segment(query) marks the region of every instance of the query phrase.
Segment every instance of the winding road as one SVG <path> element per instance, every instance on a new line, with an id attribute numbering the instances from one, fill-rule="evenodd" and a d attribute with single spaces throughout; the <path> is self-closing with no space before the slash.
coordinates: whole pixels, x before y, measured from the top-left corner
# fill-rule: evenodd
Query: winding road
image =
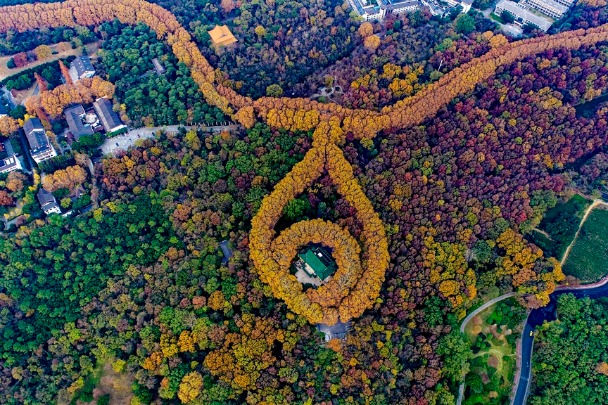
<path id="1" fill-rule="evenodd" d="M 556 302 L 560 294 L 571 293 L 577 298 L 589 297 L 595 299 L 601 297 L 608 296 L 608 277 L 606 277 L 599 282 L 594 284 L 574 287 L 564 286 L 557 287 L 556 291 L 550 295 L 550 302 L 547 306 L 537 309 L 531 311 L 527 319 L 522 333 L 521 346 L 521 367 L 519 380 L 517 381 L 516 392 L 512 404 L 515 405 L 524 405 L 527 399 L 531 373 L 531 361 L 534 337 L 532 332 L 545 321 L 552 321 L 556 319 Z"/>

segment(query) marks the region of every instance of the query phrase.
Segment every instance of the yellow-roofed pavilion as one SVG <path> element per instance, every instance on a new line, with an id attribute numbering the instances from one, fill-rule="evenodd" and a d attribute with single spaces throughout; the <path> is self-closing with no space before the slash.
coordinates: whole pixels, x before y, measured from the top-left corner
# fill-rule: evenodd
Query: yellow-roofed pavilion
<path id="1" fill-rule="evenodd" d="M 227 47 L 237 42 L 237 40 L 226 25 L 218 26 L 208 32 L 211 38 L 214 48 L 218 51 L 222 48 Z"/>

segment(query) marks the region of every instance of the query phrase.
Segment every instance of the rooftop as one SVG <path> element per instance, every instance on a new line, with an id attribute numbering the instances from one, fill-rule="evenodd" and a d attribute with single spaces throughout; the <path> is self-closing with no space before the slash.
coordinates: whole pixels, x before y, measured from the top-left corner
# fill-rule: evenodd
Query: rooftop
<path id="1" fill-rule="evenodd" d="M 77 72 L 79 77 L 83 75 L 86 72 L 94 71 L 94 69 L 92 65 L 89 57 L 85 55 L 86 56 L 82 56 L 78 57 L 72 61 L 71 65 L 75 68 Z"/>
<path id="2" fill-rule="evenodd" d="M 94 132 L 90 125 L 84 125 L 82 118 L 85 114 L 85 110 L 81 104 L 65 109 L 64 114 L 69 127 L 71 133 L 78 139 L 80 136 L 93 134 Z"/>
<path id="3" fill-rule="evenodd" d="M 165 71 L 165 69 L 158 59 L 159 58 L 153 58 L 152 61 L 154 68 L 158 74 L 163 74 Z"/>
<path id="4" fill-rule="evenodd" d="M 55 196 L 54 198 L 53 194 L 41 188 L 38 192 L 37 194 L 37 198 L 41 206 L 43 207 L 48 204 L 52 203 L 56 203 Z"/>
<path id="5" fill-rule="evenodd" d="M 542 30 L 546 32 L 554 22 L 550 19 L 541 17 L 524 8 L 517 3 L 510 1 L 506 0 L 502 0 L 497 3 L 496 7 L 501 8 L 509 12 L 515 16 L 523 19 L 537 26 Z"/>
<path id="6" fill-rule="evenodd" d="M 537 0 L 538 3 L 541 3 L 553 9 L 558 11 L 563 14 L 567 12 L 569 8 L 569 7 L 559 3 L 553 0 Z M 528 0 L 529 4 L 531 5 L 535 2 Z"/>
<path id="7" fill-rule="evenodd" d="M 112 103 L 108 99 L 104 98 L 98 98 L 93 104 L 96 112 L 106 131 L 108 132 L 112 131 L 123 124 L 117 114 L 112 110 Z"/>
<path id="8" fill-rule="evenodd" d="M 47 149 L 49 146 L 49 142 L 47 137 L 45 133 L 45 130 L 41 122 L 38 118 L 30 118 L 25 122 L 23 127 L 31 150 L 35 153 L 41 150 Z"/>
<path id="9" fill-rule="evenodd" d="M 325 280 L 335 272 L 337 268 L 336 264 L 328 253 L 322 247 L 307 247 L 297 256 L 310 268 L 319 279 Z"/>
<path id="10" fill-rule="evenodd" d="M 214 45 L 220 45 L 225 46 L 237 42 L 237 40 L 226 25 L 218 26 L 208 32 Z"/>

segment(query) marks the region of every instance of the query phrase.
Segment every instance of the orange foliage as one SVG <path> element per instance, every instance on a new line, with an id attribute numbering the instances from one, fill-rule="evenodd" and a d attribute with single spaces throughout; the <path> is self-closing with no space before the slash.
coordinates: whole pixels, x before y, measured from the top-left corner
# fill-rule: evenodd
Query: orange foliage
<path id="1" fill-rule="evenodd" d="M 250 237 L 250 253 L 261 279 L 270 286 L 275 296 L 284 300 L 291 310 L 305 317 L 312 323 L 334 324 L 339 320 L 344 322 L 361 315 L 364 310 L 372 306 L 379 293 L 389 261 L 388 246 L 383 225 L 355 178 L 351 167 L 336 144 L 344 141 L 344 134 L 335 121 L 321 122 L 313 135 L 313 147 L 306 155 L 263 201 L 259 211 L 253 219 Z M 273 241 L 273 228 L 280 217 L 284 206 L 320 177 L 324 170 L 328 172 L 338 191 L 356 211 L 356 217 L 363 224 L 362 241 L 366 259 L 362 261 L 360 255 L 361 248 L 349 234 L 336 225 L 320 220 L 306 221 L 295 224 Z M 304 294 L 300 283 L 289 272 L 289 266 L 299 247 L 309 242 L 322 243 L 333 248 L 338 270 L 328 282 L 316 290 L 311 290 Z M 366 269 L 364 276 L 362 268 Z"/>
<path id="2" fill-rule="evenodd" d="M 54 118 L 62 114 L 64 109 L 69 105 L 74 103 L 85 104 L 91 103 L 95 99 L 99 97 L 112 98 L 116 87 L 111 83 L 96 76 L 92 78 L 87 78 L 80 80 L 75 84 L 66 84 L 58 86 L 50 91 L 43 91 L 37 96 L 33 96 L 27 99 L 25 105 L 29 114 L 38 114 L 40 110 Z"/>
<path id="3" fill-rule="evenodd" d="M 8 136 L 15 132 L 19 129 L 19 125 L 18 121 L 9 116 L 2 116 L 4 117 L 0 117 L 0 134 L 7 136 Z"/>

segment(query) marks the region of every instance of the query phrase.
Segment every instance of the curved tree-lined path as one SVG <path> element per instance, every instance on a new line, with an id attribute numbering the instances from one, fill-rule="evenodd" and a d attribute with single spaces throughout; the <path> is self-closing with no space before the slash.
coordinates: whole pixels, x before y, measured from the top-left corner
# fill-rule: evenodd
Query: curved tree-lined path
<path id="1" fill-rule="evenodd" d="M 77 25 L 92 26 L 117 19 L 126 24 L 144 23 L 157 33 L 158 38 L 167 41 L 178 60 L 190 68 L 191 74 L 209 104 L 216 106 L 246 127 L 251 127 L 259 118 L 274 127 L 290 130 L 309 130 L 317 127 L 316 141 L 321 147 L 311 149 L 303 162 L 321 162 L 327 167 L 341 167 L 335 178 L 342 193 L 353 197 L 369 222 L 367 228 L 376 229 L 375 221 L 379 219 L 354 177 L 349 163 L 343 158 L 338 146 L 344 143 L 345 132 L 352 132 L 357 139 L 372 138 L 380 131 L 388 129 L 400 129 L 421 123 L 434 115 L 454 98 L 474 89 L 477 84 L 490 78 L 499 67 L 546 50 L 558 48 L 574 49 L 608 40 L 608 24 L 593 28 L 509 43 L 502 37 L 497 37 L 492 50 L 443 76 L 440 80 L 427 86 L 417 94 L 378 111 L 345 108 L 333 103 L 325 104 L 303 98 L 278 98 L 262 97 L 256 101 L 218 83 L 214 69 L 204 57 L 188 32 L 182 27 L 173 14 L 159 6 L 142 0 L 69 0 L 61 3 L 41 3 L 2 7 L 0 15 L 0 32 L 15 31 L 21 32 L 42 28 L 73 27 Z M 378 294 L 389 261 L 381 260 L 380 268 L 375 268 L 373 281 L 362 282 L 358 294 L 342 297 L 351 307 L 333 307 L 331 316 L 322 315 L 313 305 L 315 315 L 308 318 L 337 320 L 336 314 L 352 316 L 373 303 Z M 278 259 L 261 249 L 270 245 L 274 236 L 272 217 L 261 218 L 258 213 L 252 222 L 252 240 L 259 239 L 250 246 L 251 255 L 262 265 L 256 267 L 261 276 L 264 272 L 260 267 L 278 268 Z M 297 187 L 286 188 L 283 180 L 264 201 L 268 204 L 273 199 L 285 204 Z M 382 226 L 378 229 L 380 242 L 373 244 L 379 257 L 388 256 L 388 248 Z M 276 286 L 277 290 L 290 291 L 286 284 L 292 280 L 281 280 Z M 322 167 L 305 167 L 299 166 L 298 171 L 314 171 Z M 299 308 L 288 303 L 289 308 L 300 314 Z M 284 179 L 295 179 L 293 170 Z M 306 304 L 306 297 L 300 295 L 300 301 Z M 312 159 L 319 153 L 322 159 Z M 331 130 L 318 130 L 326 126 Z"/>
<path id="2" fill-rule="evenodd" d="M 372 137 L 380 130 L 402 128 L 417 124 L 430 117 L 454 98 L 471 90 L 479 83 L 491 77 L 497 68 L 549 49 L 561 48 L 574 49 L 608 40 L 608 24 L 585 30 L 571 31 L 499 45 L 486 54 L 455 69 L 413 96 L 386 107 L 381 112 L 362 109 L 348 109 L 334 103 L 321 103 L 304 98 L 282 98 L 263 97 L 257 100 L 242 96 L 233 90 L 217 83 L 214 70 L 201 53 L 189 34 L 179 23 L 173 14 L 159 6 L 142 0 L 70 0 L 62 3 L 41 3 L 2 7 L 0 17 L 0 32 L 11 30 L 22 32 L 35 29 L 77 25 L 92 26 L 118 18 L 121 22 L 129 24 L 144 23 L 157 33 L 158 37 L 167 41 L 178 59 L 190 67 L 193 77 L 209 103 L 218 107 L 229 114 L 235 114 L 238 120 L 251 122 L 253 112 L 272 125 L 290 129 L 313 128 L 321 121 L 327 121 L 330 116 L 339 118 L 345 130 L 351 130 L 359 137 Z"/>

